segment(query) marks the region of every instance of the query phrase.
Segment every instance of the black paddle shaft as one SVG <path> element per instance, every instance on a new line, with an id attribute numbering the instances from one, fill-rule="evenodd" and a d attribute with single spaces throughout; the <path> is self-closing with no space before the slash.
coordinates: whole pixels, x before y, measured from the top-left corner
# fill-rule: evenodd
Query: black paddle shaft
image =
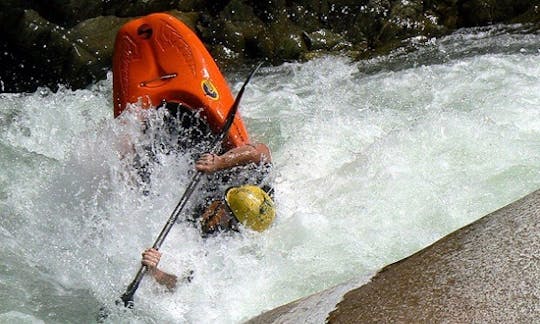
<path id="1" fill-rule="evenodd" d="M 197 171 L 194 175 L 177 205 L 154 243 L 152 247 L 158 251 L 191 196 L 195 190 L 202 176 L 202 172 Z M 218 151 L 221 144 L 227 135 L 232 125 L 238 109 L 239 104 L 246 86 L 249 82 L 251 78 L 264 62 L 260 62 L 251 72 L 248 76 L 237 95 L 235 100 L 227 115 L 226 121 L 219 133 L 214 140 L 211 147 L 211 151 L 215 153 Z M 147 266 L 141 265 L 133 281 L 128 286 L 125 293 L 120 298 L 124 304 L 124 307 L 133 308 L 134 304 L 134 300 L 133 297 L 142 279 L 147 271 Z M 117 304 L 121 302 L 118 300 Z"/>

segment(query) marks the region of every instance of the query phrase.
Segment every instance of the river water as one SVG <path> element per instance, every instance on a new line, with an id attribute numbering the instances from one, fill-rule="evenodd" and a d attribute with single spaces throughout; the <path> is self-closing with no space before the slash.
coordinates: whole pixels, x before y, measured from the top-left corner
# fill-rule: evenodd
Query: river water
<path id="1" fill-rule="evenodd" d="M 497 26 L 488 28 L 468 29 L 438 40 L 412 39 L 416 52 L 402 52 L 360 63 L 340 57 L 322 57 L 309 62 L 262 68 L 246 89 L 240 110 L 254 141 L 266 141 L 273 151 L 278 218 L 272 228 L 263 234 L 246 231 L 203 239 L 190 223 L 177 223 L 162 246 L 162 269 L 181 275 L 193 271 L 193 281 L 181 283 L 173 293 L 158 287 L 152 279 L 145 278 L 137 292 L 133 311 L 114 307 L 114 301 L 123 293 L 138 269 L 141 251 L 153 243 L 189 181 L 190 160 L 183 156 L 159 155 L 159 163 L 153 164 L 152 185 L 147 196 L 133 183 L 137 172 L 119 156 L 125 136 L 145 144 L 133 114 L 112 119 L 111 77 L 84 90 L 61 89 L 55 93 L 43 88 L 31 94 L 1 94 L 0 104 L 0 323 L 66 323 L 95 321 L 100 306 L 108 307 L 110 323 L 239 323 L 271 308 L 344 282 L 363 283 L 381 267 L 405 257 L 457 229 L 513 201 L 540 187 L 540 34 L 523 26 Z M 299 321 L 321 323 L 331 303 L 324 305 Z M 236 94 L 246 73 L 236 72 L 226 74 Z"/>

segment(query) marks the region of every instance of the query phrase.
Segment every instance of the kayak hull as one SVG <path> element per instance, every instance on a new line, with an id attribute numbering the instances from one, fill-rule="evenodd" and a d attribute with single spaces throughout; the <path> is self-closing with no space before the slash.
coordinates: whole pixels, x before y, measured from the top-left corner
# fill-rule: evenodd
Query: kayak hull
<path id="1" fill-rule="evenodd" d="M 218 133 L 224 124 L 228 112 L 234 102 L 234 98 L 226 80 L 214 60 L 200 40 L 192 30 L 175 17 L 164 13 L 156 13 L 126 23 L 117 33 L 113 59 L 113 85 L 114 117 L 118 116 L 131 104 L 139 103 L 143 110 L 158 107 L 165 101 L 177 102 L 200 112 L 201 116 L 205 118 L 214 133 Z M 227 137 L 227 146 L 236 147 L 249 143 L 248 134 L 241 116 L 237 114 Z"/>

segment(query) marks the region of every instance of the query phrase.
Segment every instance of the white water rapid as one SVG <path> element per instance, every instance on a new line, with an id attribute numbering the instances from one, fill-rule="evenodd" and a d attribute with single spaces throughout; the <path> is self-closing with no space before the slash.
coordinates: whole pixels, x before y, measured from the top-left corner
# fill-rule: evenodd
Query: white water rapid
<path id="1" fill-rule="evenodd" d="M 262 68 L 247 87 L 240 109 L 253 140 L 267 142 L 273 152 L 276 175 L 277 222 L 263 234 L 246 231 L 203 239 L 190 223 L 177 223 L 162 246 L 162 269 L 181 275 L 193 270 L 193 281 L 182 284 L 172 293 L 158 287 L 152 279 L 145 278 L 135 296 L 135 309 L 126 311 L 113 305 L 139 269 L 141 250 L 152 245 L 188 183 L 188 158 L 165 156 L 153 168 L 151 193 L 145 197 L 130 180 L 136 172 L 119 158 L 123 136 L 142 137 L 132 115 L 113 120 L 110 78 L 84 90 L 51 92 L 44 88 L 30 94 L 0 94 L 0 323 L 85 323 L 95 321 L 100 305 L 111 308 L 110 322 L 149 323 L 238 323 L 280 305 L 349 280 L 362 283 L 383 266 L 407 256 L 451 232 L 540 187 L 540 35 L 521 26 L 500 26 L 464 31 L 439 40 L 430 40 L 413 53 L 401 53 L 361 63 L 338 57 L 323 57 L 309 62 Z M 246 73 L 228 73 L 235 94 L 239 89 Z"/>

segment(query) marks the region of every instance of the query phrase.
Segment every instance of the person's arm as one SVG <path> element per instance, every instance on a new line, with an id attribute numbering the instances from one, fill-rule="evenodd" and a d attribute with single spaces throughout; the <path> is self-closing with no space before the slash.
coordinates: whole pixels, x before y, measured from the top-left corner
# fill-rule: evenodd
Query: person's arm
<path id="1" fill-rule="evenodd" d="M 218 155 L 209 153 L 203 154 L 196 163 L 196 169 L 206 173 L 210 173 L 242 165 L 246 165 L 250 163 L 261 164 L 271 162 L 271 156 L 269 148 L 264 143 L 258 143 L 256 144 L 247 144 L 230 150 L 222 155 Z"/>
<path id="2" fill-rule="evenodd" d="M 149 274 L 151 274 L 159 284 L 165 285 L 169 290 L 175 288 L 177 280 L 177 276 L 167 273 L 157 268 L 159 262 L 161 257 L 161 253 L 152 248 L 145 250 L 142 254 L 142 264 L 146 266 Z"/>

